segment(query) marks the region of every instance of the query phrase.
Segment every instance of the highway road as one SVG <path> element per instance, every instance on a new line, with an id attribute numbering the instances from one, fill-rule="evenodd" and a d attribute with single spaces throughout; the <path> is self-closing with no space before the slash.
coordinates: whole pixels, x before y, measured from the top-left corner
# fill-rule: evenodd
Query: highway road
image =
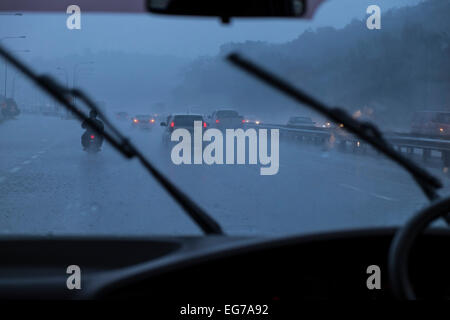
<path id="1" fill-rule="evenodd" d="M 227 233 L 238 235 L 280 235 L 400 224 L 428 202 L 406 172 L 382 157 L 358 155 L 323 150 L 319 147 L 285 142 L 280 142 L 280 168 L 278 174 L 271 176 L 260 176 L 260 165 L 174 165 L 170 159 L 170 149 L 162 144 L 162 128 L 158 125 L 150 132 L 131 129 L 128 123 L 119 123 L 119 127 L 140 147 L 152 162 L 176 184 L 194 199 L 221 224 Z M 104 145 L 102 152 L 94 155 L 83 152 L 80 144 L 81 128 L 78 121 L 31 115 L 24 115 L 0 125 L 0 234 L 27 235 L 125 235 L 200 234 L 199 230 L 170 197 L 136 160 L 126 160 L 109 145 Z M 450 194 L 449 179 L 437 169 L 429 169 L 441 176 L 445 185 L 442 194 Z"/>

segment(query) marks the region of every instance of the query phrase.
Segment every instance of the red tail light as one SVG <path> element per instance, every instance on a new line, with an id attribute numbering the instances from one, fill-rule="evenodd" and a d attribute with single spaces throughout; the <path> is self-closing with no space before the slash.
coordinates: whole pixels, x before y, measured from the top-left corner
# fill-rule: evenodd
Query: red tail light
<path id="1" fill-rule="evenodd" d="M 91 139 L 95 139 L 95 136 L 93 135 L 90 136 Z"/>
<path id="2" fill-rule="evenodd" d="M 219 119 L 216 119 L 215 122 L 218 123 L 220 122 Z"/>
<path id="3" fill-rule="evenodd" d="M 247 121 L 243 119 L 242 122 L 243 123 L 245 123 Z"/>
<path id="4" fill-rule="evenodd" d="M 172 127 L 174 127 L 174 122 L 171 122 L 170 127 L 174 128 Z"/>
<path id="5" fill-rule="evenodd" d="M 151 119 L 150 122 L 153 123 L 156 121 L 153 119 Z"/>
<path id="6" fill-rule="evenodd" d="M 207 126 L 206 122 L 203 122 L 203 127 L 206 128 Z"/>
<path id="7" fill-rule="evenodd" d="M 133 121 L 134 123 L 138 123 L 140 121 L 138 119 L 134 119 Z"/>

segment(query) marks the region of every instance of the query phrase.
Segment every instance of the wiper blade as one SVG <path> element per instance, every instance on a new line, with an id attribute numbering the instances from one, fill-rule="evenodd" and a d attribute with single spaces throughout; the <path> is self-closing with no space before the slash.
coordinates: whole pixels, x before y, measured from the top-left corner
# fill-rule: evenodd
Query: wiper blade
<path id="1" fill-rule="evenodd" d="M 408 171 L 421 188 L 429 200 L 432 201 L 440 198 L 436 190 L 442 187 L 441 181 L 436 177 L 429 173 L 424 169 L 408 159 L 394 149 L 383 137 L 379 129 L 372 123 L 359 121 L 351 117 L 345 110 L 338 108 L 331 108 L 317 100 L 275 75 L 265 70 L 259 66 L 235 53 L 230 53 L 227 58 L 231 63 L 261 80 L 272 87 L 280 91 L 301 103 L 306 105 L 337 123 L 342 123 L 345 129 L 368 143 L 376 149 Z M 450 223 L 449 217 L 446 217 L 447 223 Z"/>
<path id="2" fill-rule="evenodd" d="M 106 140 L 125 157 L 130 158 L 137 158 L 141 163 L 153 176 L 162 186 L 179 204 L 198 226 L 202 229 L 205 234 L 214 234 L 223 235 L 224 233 L 219 224 L 198 205 L 178 188 L 148 161 L 144 155 L 125 137 L 116 129 L 102 112 L 90 98 L 79 89 L 68 90 L 52 78 L 48 76 L 41 76 L 36 74 L 27 66 L 21 62 L 0 45 L 0 55 L 30 79 L 38 86 L 73 113 L 81 120 L 85 120 L 90 127 L 98 133 L 103 135 Z M 100 117 L 113 133 L 106 132 L 99 132 L 95 123 L 74 105 L 69 97 L 73 95 L 77 97 L 87 105 L 89 109 L 97 111 Z"/>

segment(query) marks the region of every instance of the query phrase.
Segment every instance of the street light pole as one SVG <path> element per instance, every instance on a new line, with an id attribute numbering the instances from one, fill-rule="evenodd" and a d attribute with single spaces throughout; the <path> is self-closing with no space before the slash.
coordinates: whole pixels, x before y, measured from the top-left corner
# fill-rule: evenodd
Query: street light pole
<path id="1" fill-rule="evenodd" d="M 62 67 L 57 67 L 56 69 L 63 72 L 65 76 L 66 88 L 69 89 L 69 80 L 68 73 L 66 69 Z"/>
<path id="2" fill-rule="evenodd" d="M 7 91 L 6 93 L 7 87 L 7 62 L 5 59 L 5 65 L 4 70 L 5 68 L 4 77 L 4 97 L 6 100 L 7 95 Z"/>
<path id="3" fill-rule="evenodd" d="M 4 83 L 4 96 L 6 100 L 7 90 L 7 62 L 5 59 L 5 71 L 4 78 L 5 76 Z M 5 40 L 10 39 L 23 39 L 27 37 L 25 36 L 8 36 L 0 38 L 0 43 Z"/>
<path id="4" fill-rule="evenodd" d="M 63 67 L 56 67 L 57 70 L 63 72 L 65 76 L 66 88 L 68 91 L 69 89 L 69 78 L 67 70 Z M 67 116 L 69 114 L 67 110 L 66 113 Z M 64 117 L 62 114 L 61 117 Z M 72 99 L 73 101 L 73 98 Z"/>
<path id="5" fill-rule="evenodd" d="M 77 79 L 77 75 L 78 67 L 82 65 L 87 65 L 87 64 L 91 65 L 95 63 L 92 61 L 88 61 L 86 62 L 81 62 L 74 65 L 73 72 L 73 79 L 72 84 L 73 82 L 73 88 L 77 87 L 76 86 Z M 72 101 L 75 106 L 76 99 L 77 98 L 73 97 L 73 101 Z"/>
<path id="6" fill-rule="evenodd" d="M 12 84 L 11 94 L 11 98 L 13 98 L 14 100 L 15 88 L 15 81 L 17 73 L 17 71 L 14 75 Z M 28 53 L 32 51 L 27 49 L 25 50 L 14 50 L 10 52 L 19 52 Z M 5 93 L 5 97 L 6 99 L 6 95 Z"/>
<path id="7" fill-rule="evenodd" d="M 91 65 L 95 63 L 93 61 L 89 61 L 87 62 L 81 62 L 74 65 L 73 76 L 73 87 L 75 88 L 77 80 L 77 75 L 78 67 L 82 65 Z"/>

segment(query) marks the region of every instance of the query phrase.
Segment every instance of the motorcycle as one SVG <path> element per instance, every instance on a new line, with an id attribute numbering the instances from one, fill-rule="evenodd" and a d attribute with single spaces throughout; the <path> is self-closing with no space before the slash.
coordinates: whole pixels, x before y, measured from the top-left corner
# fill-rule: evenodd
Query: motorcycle
<path id="1" fill-rule="evenodd" d="M 83 135 L 82 139 L 82 143 L 85 151 L 89 153 L 96 153 L 100 151 L 101 151 L 101 147 L 103 140 L 103 138 L 93 133 L 87 133 L 87 132 Z"/>

